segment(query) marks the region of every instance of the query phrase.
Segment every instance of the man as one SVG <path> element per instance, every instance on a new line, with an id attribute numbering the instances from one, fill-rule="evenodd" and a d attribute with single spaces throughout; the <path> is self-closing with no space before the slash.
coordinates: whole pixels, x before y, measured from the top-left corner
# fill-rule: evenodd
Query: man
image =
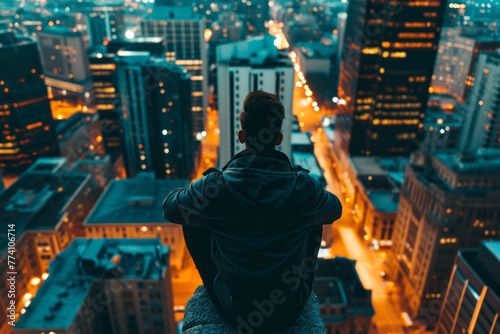
<path id="1" fill-rule="evenodd" d="M 287 156 L 274 148 L 282 142 L 281 126 L 285 113 L 284 107 L 275 95 L 256 90 L 247 96 L 240 117 L 242 130 L 238 131 L 238 140 L 246 146 L 245 150 L 239 153 L 219 171 L 212 168 L 187 188 L 173 190 L 164 201 L 163 210 L 166 220 L 183 225 L 185 241 L 202 279 L 210 299 L 225 321 L 240 332 L 263 333 L 274 333 L 293 324 L 301 312 L 310 295 L 321 237 L 323 224 L 329 224 L 340 218 L 342 209 L 338 198 L 327 191 L 301 167 L 292 167 Z"/>

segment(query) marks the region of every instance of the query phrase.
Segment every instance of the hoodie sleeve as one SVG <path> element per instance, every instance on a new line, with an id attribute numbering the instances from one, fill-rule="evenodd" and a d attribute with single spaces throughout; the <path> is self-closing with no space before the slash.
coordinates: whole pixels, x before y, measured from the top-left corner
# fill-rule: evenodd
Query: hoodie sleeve
<path id="1" fill-rule="evenodd" d="M 177 188 L 171 191 L 163 202 L 162 208 L 165 219 L 173 223 L 184 225 L 203 225 L 205 220 L 203 214 L 203 210 L 205 201 L 204 194 L 204 177 L 197 180 L 189 186 L 185 188 Z"/>
<path id="2" fill-rule="evenodd" d="M 313 219 L 314 225 L 330 224 L 337 220 L 341 217 L 342 213 L 342 206 L 337 196 L 331 193 L 324 188 L 317 180 L 313 180 L 314 186 L 315 196 L 315 200 L 313 210 Z"/>

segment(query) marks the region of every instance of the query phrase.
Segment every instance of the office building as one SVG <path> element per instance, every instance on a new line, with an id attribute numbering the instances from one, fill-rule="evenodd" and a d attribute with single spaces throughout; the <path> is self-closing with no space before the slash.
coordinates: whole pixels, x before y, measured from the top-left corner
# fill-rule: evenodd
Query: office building
<path id="1" fill-rule="evenodd" d="M 141 21 L 141 30 L 142 36 L 157 37 L 162 37 L 166 38 L 165 60 L 183 66 L 189 72 L 191 79 L 191 93 L 192 129 L 193 133 L 199 133 L 205 130 L 205 119 L 208 106 L 208 45 L 205 39 L 205 20 L 202 15 L 198 15 L 189 7 L 165 6 L 156 6 L 151 14 L 147 16 L 145 20 Z"/>
<path id="2" fill-rule="evenodd" d="M 474 71 L 479 54 L 491 52 L 500 49 L 500 38 L 486 29 L 482 29 L 467 27 L 461 28 L 448 28 L 442 34 L 438 50 L 431 86 L 431 91 L 435 93 L 446 94 L 453 96 L 461 103 L 466 102 L 470 90 L 473 88 L 475 81 L 475 75 Z"/>
<path id="3" fill-rule="evenodd" d="M 65 119 L 70 117 L 74 108 L 67 108 L 67 105 L 74 106 L 80 105 L 80 108 L 89 106 L 93 100 L 92 91 L 92 81 L 89 69 L 89 62 L 83 38 L 83 34 L 75 28 L 74 30 L 60 26 L 48 26 L 38 33 L 38 38 L 41 57 L 45 73 L 45 82 L 49 88 L 55 108 L 54 112 L 58 119 Z"/>
<path id="4" fill-rule="evenodd" d="M 448 280 L 453 269 L 453 262 L 459 249 L 479 247 L 481 240 L 500 240 L 500 219 L 498 208 L 498 198 L 500 194 L 500 150 L 483 149 L 476 152 L 460 153 L 456 150 L 436 150 L 433 155 L 423 151 L 418 151 L 413 154 L 411 162 L 406 168 L 406 174 L 401 193 L 398 214 L 392 239 L 393 243 L 389 264 L 393 276 L 403 288 L 404 296 L 408 303 L 410 317 L 416 317 L 429 325 L 438 321 L 439 311 L 435 312 L 434 300 L 444 297 Z"/>
<path id="5" fill-rule="evenodd" d="M 294 78 L 294 69 L 288 55 L 280 54 L 278 50 L 274 45 L 274 38 L 269 34 L 238 42 L 222 45 L 217 48 L 217 72 L 218 102 L 220 137 L 219 158 L 219 164 L 223 165 L 246 147 L 238 141 L 237 134 L 241 127 L 239 115 L 242 110 L 245 97 L 252 91 L 259 90 L 275 94 L 285 108 L 285 117 L 283 121 L 282 130 L 284 137 L 282 143 L 276 148 L 291 157 L 291 127 L 293 100 Z"/>
<path id="6" fill-rule="evenodd" d="M 500 283 L 498 279 L 500 275 L 500 241 L 481 242 L 479 249 L 465 249 L 459 250 L 451 275 L 437 329 L 437 334 L 457 333 L 500 333 L 500 324 L 498 320 L 500 311 Z"/>
<path id="7" fill-rule="evenodd" d="M 375 155 L 380 156 L 409 155 L 416 147 L 417 140 L 422 139 L 425 113 L 428 94 L 441 27 L 445 3 L 441 1 L 393 3 L 385 1 L 374 2 L 363 0 L 349 1 L 340 72 L 338 102 L 340 115 L 337 119 L 336 126 L 343 150 L 351 155 Z"/>
<path id="8" fill-rule="evenodd" d="M 60 122 L 56 128 L 57 132 L 61 156 L 67 159 L 68 163 L 72 165 L 83 156 L 90 152 L 94 152 L 98 154 L 104 154 L 104 150 L 102 140 L 102 133 L 99 124 L 99 119 L 97 114 L 80 113 L 73 114 L 69 119 Z"/>
<path id="9" fill-rule="evenodd" d="M 94 48 L 89 52 L 90 70 L 92 77 L 94 88 L 95 105 L 99 118 L 100 126 L 102 133 L 105 151 L 115 161 L 123 152 L 123 130 L 121 126 L 122 117 L 121 104 L 115 58 L 120 54 L 127 54 L 127 51 L 146 51 L 155 56 L 162 56 L 165 46 L 165 40 L 157 37 L 139 37 L 132 39 L 114 39 L 109 41 L 105 47 Z"/>
<path id="10" fill-rule="evenodd" d="M 364 288 L 362 283 L 355 268 L 356 261 L 343 257 L 335 257 L 337 258 L 324 260 L 319 258 L 312 288 L 318 298 L 320 306 L 320 313 L 324 324 L 329 334 L 370 333 L 372 317 L 376 314 L 372 304 L 372 292 Z"/>
<path id="11" fill-rule="evenodd" d="M 191 129 L 191 82 L 189 76 L 182 67 L 169 63 L 162 59 L 153 57 L 148 53 L 133 53 L 117 58 L 117 73 L 120 90 L 123 118 L 125 166 L 129 177 L 135 177 L 139 171 L 151 171 L 155 173 L 156 178 L 190 178 L 194 170 L 195 159 L 194 154 L 194 140 Z"/>
<path id="12" fill-rule="evenodd" d="M 46 158 L 38 160 L 13 184 L 0 195 L 0 214 L 5 230 L 2 235 L 6 240 L 7 236 L 7 225 L 15 224 L 16 246 L 16 266 L 17 270 L 16 281 L 16 313 L 19 313 L 39 287 L 40 280 L 44 278 L 50 263 L 60 251 L 67 247 L 74 238 L 83 236 L 82 222 L 90 211 L 103 189 L 92 183 L 92 176 L 88 174 L 81 174 L 68 168 L 67 161 L 63 158 Z M 4 284 L 0 286 L 0 295 L 4 304 L 8 306 L 7 293 L 7 265 L 7 243 L 3 243 L 0 253 L 1 278 Z M 6 323 L 0 323 L 1 329 Z"/>
<path id="13" fill-rule="evenodd" d="M 161 210 L 161 206 L 165 198 L 171 190 L 180 187 L 185 187 L 189 185 L 189 180 L 155 180 L 153 173 L 140 173 L 133 179 L 113 180 L 99 200 L 91 214 L 87 218 L 84 225 L 86 237 L 91 238 L 160 238 L 162 243 L 171 247 L 171 255 L 170 264 L 177 269 L 181 269 L 185 257 L 189 257 L 184 242 L 181 226 L 166 221 Z"/>
<path id="14" fill-rule="evenodd" d="M 404 177 L 404 166 L 408 163 L 408 159 L 401 158 L 351 157 L 349 168 L 342 178 L 346 193 L 347 206 L 352 206 L 354 219 L 357 224 L 357 231 L 365 235 L 365 239 L 371 243 L 377 248 L 392 245 L 392 237 L 394 230 L 394 226 L 398 210 L 400 191 Z"/>
<path id="15" fill-rule="evenodd" d="M 169 246 L 164 246 L 156 239 L 75 239 L 67 249 L 58 254 L 51 264 L 48 277 L 41 286 L 36 295 L 20 317 L 13 330 L 13 334 L 44 333 L 75 333 L 104 334 L 161 333 L 172 334 L 176 333 L 173 311 L 173 298 L 169 265 Z"/>
<path id="16" fill-rule="evenodd" d="M 125 33 L 124 28 L 124 7 L 123 2 L 110 2 L 100 3 L 96 2 L 87 8 L 84 12 L 87 17 L 87 22 L 90 38 L 90 44 L 94 46 L 101 45 L 110 41 L 111 40 L 124 37 Z"/>
<path id="17" fill-rule="evenodd" d="M 269 1 L 235 1 L 233 9 L 239 14 L 244 16 L 244 21 L 246 24 L 246 28 L 248 35 L 252 36 L 256 36 L 261 35 L 266 32 L 265 22 L 269 20 Z"/>
<path id="18" fill-rule="evenodd" d="M 500 149 L 500 88 L 498 84 L 498 80 L 500 73 L 500 52 L 493 52 L 495 53 L 480 54 L 478 60 L 476 67 L 474 87 L 472 89 L 467 104 L 463 132 L 461 138 L 461 149 L 466 152 L 474 152 L 479 149 L 484 148 L 493 148 Z"/>
<path id="19" fill-rule="evenodd" d="M 44 76 L 37 45 L 31 38 L 17 36 L 11 33 L 0 33 L 0 125 L 2 129 L 0 136 L 0 171 L 11 173 L 18 173 L 27 168 L 39 157 L 56 155 L 58 151 L 57 140 L 46 87 L 44 81 Z"/>

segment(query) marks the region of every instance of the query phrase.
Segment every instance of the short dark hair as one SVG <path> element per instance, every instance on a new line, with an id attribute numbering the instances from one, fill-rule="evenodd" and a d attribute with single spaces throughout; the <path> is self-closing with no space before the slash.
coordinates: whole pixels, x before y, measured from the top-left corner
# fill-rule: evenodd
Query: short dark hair
<path id="1" fill-rule="evenodd" d="M 243 134 L 247 143 L 251 148 L 259 150 L 265 150 L 274 149 L 275 144 L 281 131 L 282 123 L 285 116 L 285 108 L 276 95 L 258 90 L 249 93 L 244 100 L 244 109 L 240 114 L 241 125 Z"/>

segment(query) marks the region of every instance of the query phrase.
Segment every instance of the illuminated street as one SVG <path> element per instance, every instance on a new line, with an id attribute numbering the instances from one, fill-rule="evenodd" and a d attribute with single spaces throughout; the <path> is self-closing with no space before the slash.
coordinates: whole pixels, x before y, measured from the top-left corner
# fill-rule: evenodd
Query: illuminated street
<path id="1" fill-rule="evenodd" d="M 322 116 L 321 112 L 315 111 L 313 105 L 308 103 L 303 88 L 296 85 L 294 95 L 294 113 L 298 118 L 302 131 L 312 131 L 312 139 L 315 143 L 315 154 L 320 165 L 325 171 L 324 175 L 327 182 L 327 189 L 338 196 L 344 207 L 342 218 L 334 224 L 332 229 L 333 239 L 333 244 L 330 250 L 331 256 L 345 256 L 357 261 L 356 266 L 359 276 L 365 288 L 372 290 L 372 300 L 376 313 L 373 320 L 377 327 L 380 334 L 393 333 L 404 333 L 396 293 L 389 294 L 389 290 L 395 288 L 390 286 L 392 282 L 386 282 L 378 275 L 382 269 L 382 251 L 375 252 L 372 247 L 368 248 L 361 236 L 355 232 L 357 228 L 351 212 L 346 209 L 350 207 L 344 200 L 339 182 L 332 164 L 332 158 L 333 152 L 325 136 L 321 134 L 322 129 L 317 130 L 320 125 Z"/>

